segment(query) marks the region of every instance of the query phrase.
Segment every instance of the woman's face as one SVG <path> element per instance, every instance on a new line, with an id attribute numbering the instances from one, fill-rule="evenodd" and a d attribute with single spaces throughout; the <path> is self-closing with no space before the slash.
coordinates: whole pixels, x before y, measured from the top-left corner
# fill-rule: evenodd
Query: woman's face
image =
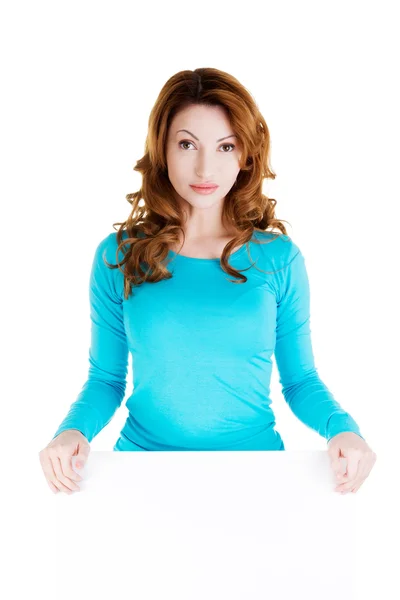
<path id="1" fill-rule="evenodd" d="M 196 208 L 208 208 L 217 204 L 222 204 L 225 197 L 232 187 L 240 170 L 239 162 L 240 154 L 238 141 L 234 134 L 228 118 L 223 108 L 216 106 L 211 107 L 199 105 L 187 107 L 176 114 L 170 125 L 167 139 L 166 156 L 169 180 L 180 198 Z M 204 195 L 198 193 L 189 186 L 209 182 L 220 186 L 210 194 Z"/>

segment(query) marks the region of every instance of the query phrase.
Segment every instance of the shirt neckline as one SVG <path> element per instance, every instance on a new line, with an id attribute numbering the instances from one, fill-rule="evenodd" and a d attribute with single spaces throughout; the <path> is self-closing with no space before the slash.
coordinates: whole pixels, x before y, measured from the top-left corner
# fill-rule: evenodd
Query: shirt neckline
<path id="1" fill-rule="evenodd" d="M 177 253 L 170 249 L 169 253 L 174 259 L 179 258 L 177 259 L 182 259 L 185 261 L 190 261 L 200 263 L 212 263 L 216 262 L 220 263 L 221 258 L 213 258 L 191 257 L 187 256 Z M 245 251 L 247 243 L 246 243 L 241 246 L 234 252 L 230 254 L 229 259 L 241 255 Z"/>

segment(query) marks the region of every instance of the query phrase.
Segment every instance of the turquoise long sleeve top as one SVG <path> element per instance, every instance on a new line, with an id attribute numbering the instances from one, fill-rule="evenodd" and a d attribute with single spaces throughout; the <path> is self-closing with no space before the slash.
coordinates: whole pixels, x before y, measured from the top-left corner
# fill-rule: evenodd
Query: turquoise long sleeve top
<path id="1" fill-rule="evenodd" d="M 250 268 L 244 272 L 249 280 L 243 284 L 231 282 L 232 277 L 222 270 L 219 259 L 192 258 L 169 251 L 167 266 L 173 276 L 169 279 L 133 287 L 133 295 L 123 298 L 123 275 L 119 269 L 109 269 L 102 258 L 115 265 L 117 245 L 116 232 L 112 232 L 101 241 L 95 251 L 89 282 L 91 330 L 88 378 L 52 439 L 66 429 L 78 429 L 90 442 L 110 421 L 124 399 L 127 381 L 129 352 L 132 356 L 133 390 L 126 402 L 128 416 L 113 450 L 285 450 L 284 443 L 277 429 L 270 396 L 270 380 L 274 355 L 284 398 L 296 418 L 328 440 L 340 432 L 352 431 L 364 439 L 355 420 L 337 402 L 318 374 L 313 355 L 310 325 L 310 290 L 304 255 L 289 236 L 255 230 L 251 240 L 230 256 L 229 263 L 237 269 Z M 256 244 L 257 239 L 269 242 Z"/>

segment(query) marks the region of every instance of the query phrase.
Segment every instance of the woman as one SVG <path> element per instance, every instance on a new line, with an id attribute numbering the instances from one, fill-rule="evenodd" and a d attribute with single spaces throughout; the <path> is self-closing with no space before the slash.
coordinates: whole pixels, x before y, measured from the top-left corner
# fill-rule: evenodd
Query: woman
<path id="1" fill-rule="evenodd" d="M 268 390 L 274 353 L 284 397 L 296 417 L 327 440 L 333 471 L 338 474 L 338 491 L 356 491 L 368 475 L 376 457 L 364 439 L 354 418 L 338 404 L 317 373 L 311 347 L 309 286 L 304 257 L 274 213 L 276 201 L 262 194 L 263 178 L 276 178 L 269 165 L 270 143 L 268 127 L 250 94 L 233 76 L 215 69 L 207 68 L 177 73 L 165 84 L 150 115 L 145 154 L 134 169 L 143 175 L 142 189 L 126 197 L 133 209 L 118 231 L 105 237 L 96 248 L 90 279 L 90 299 L 92 330 L 88 379 L 48 446 L 39 455 L 48 484 L 54 492 L 78 490 L 79 475 L 72 468 L 72 456 L 77 456 L 82 466 L 88 458 L 90 442 L 110 421 L 125 396 L 128 356 L 131 351 L 135 388 L 126 403 L 129 415 L 114 447 L 115 451 L 172 450 L 285 450 L 283 441 L 276 429 Z M 347 457 L 347 473 L 340 475 L 340 456 Z"/>

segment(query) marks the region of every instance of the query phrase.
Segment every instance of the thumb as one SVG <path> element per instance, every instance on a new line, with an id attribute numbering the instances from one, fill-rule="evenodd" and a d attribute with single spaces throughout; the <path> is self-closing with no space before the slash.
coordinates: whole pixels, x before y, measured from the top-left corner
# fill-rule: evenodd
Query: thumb
<path id="1" fill-rule="evenodd" d="M 331 465 L 335 475 L 339 477 L 343 474 L 342 473 L 341 463 L 339 459 L 334 459 L 331 461 Z"/>
<path id="2" fill-rule="evenodd" d="M 340 476 L 342 471 L 340 459 L 340 451 L 338 447 L 332 447 L 329 453 L 331 461 L 331 466 L 334 473 L 336 475 Z"/>
<path id="3" fill-rule="evenodd" d="M 76 462 L 76 464 L 75 462 L 77 468 L 82 469 L 85 465 L 89 456 L 90 448 L 85 446 L 84 447 L 80 447 L 77 455 Z"/>

